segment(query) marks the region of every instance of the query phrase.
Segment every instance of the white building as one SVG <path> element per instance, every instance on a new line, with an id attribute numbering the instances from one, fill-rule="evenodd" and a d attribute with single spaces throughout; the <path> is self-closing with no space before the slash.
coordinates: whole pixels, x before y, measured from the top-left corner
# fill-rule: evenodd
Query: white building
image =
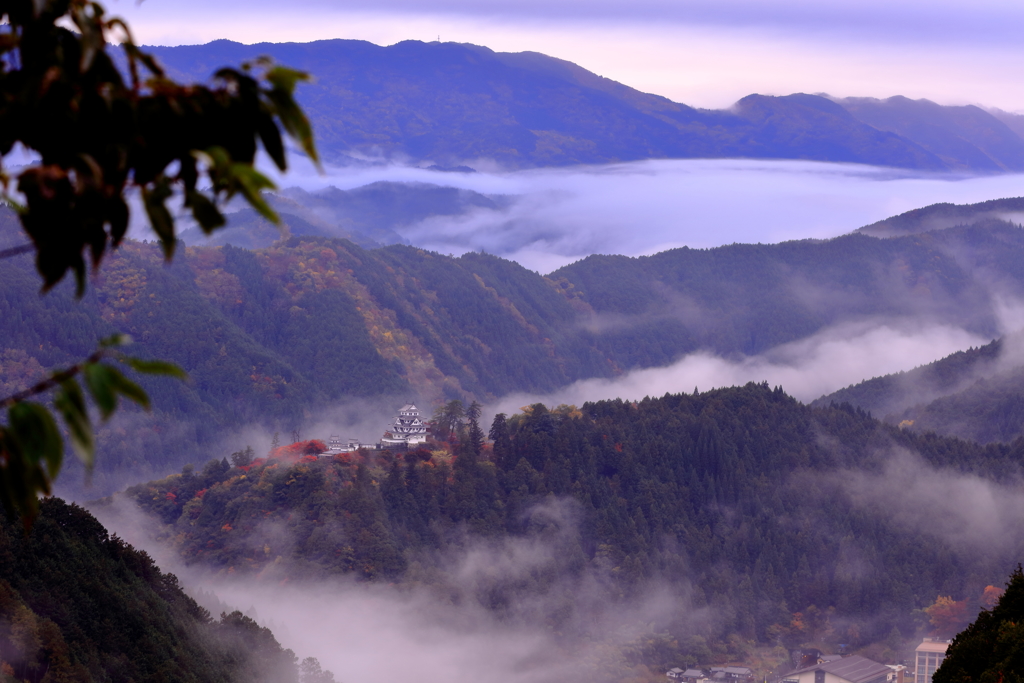
<path id="1" fill-rule="evenodd" d="M 427 438 L 427 425 L 422 421 L 420 411 L 415 405 L 410 403 L 403 406 L 399 411 L 397 416 L 381 441 L 382 447 L 406 445 L 405 446 L 423 444 Z"/>
<path id="2" fill-rule="evenodd" d="M 328 448 L 325 452 L 320 454 L 321 457 L 329 457 L 338 454 L 355 452 L 364 446 L 356 439 L 349 438 L 346 440 L 337 435 L 331 435 L 328 440 L 327 444 Z"/>
<path id="3" fill-rule="evenodd" d="M 948 641 L 930 638 L 925 638 L 915 651 L 915 683 L 932 683 L 932 677 L 935 671 L 941 664 L 944 659 L 948 645 Z"/>

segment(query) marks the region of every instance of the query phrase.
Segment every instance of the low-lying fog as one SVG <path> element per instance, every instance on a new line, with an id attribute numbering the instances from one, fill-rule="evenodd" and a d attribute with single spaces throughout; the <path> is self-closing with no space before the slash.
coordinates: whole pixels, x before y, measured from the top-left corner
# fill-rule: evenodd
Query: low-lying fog
<path id="1" fill-rule="evenodd" d="M 772 386 L 779 386 L 804 403 L 867 379 L 907 370 L 939 359 L 957 351 L 989 342 L 960 328 L 943 325 L 888 322 L 844 324 L 830 328 L 804 339 L 777 347 L 762 355 L 730 359 L 703 352 L 689 354 L 669 366 L 635 370 L 613 379 L 600 378 L 581 380 L 545 396 L 522 394 L 507 396 L 489 406 L 491 414 L 499 412 L 516 413 L 524 405 L 539 402 L 549 405 L 574 404 L 606 399 L 638 400 L 650 396 L 726 387 L 766 381 Z"/>
<path id="2" fill-rule="evenodd" d="M 303 159 L 294 157 L 294 168 L 278 180 L 279 187 L 298 186 L 312 192 L 332 185 L 345 191 L 377 181 L 418 182 L 457 187 L 482 193 L 519 196 L 520 200 L 502 211 L 483 210 L 454 217 L 435 217 L 398 231 L 410 244 L 447 254 L 482 250 L 516 261 L 543 274 L 593 253 L 642 255 L 682 246 L 702 248 L 734 243 L 769 243 L 795 239 L 833 237 L 899 213 L 938 202 L 969 203 L 1020 195 L 1024 180 L 1018 175 L 978 176 L 928 173 L 860 165 L 781 160 L 655 160 L 597 166 L 539 169 L 511 172 L 485 171 L 474 173 L 444 172 L 394 165 L 330 168 L 318 175 Z"/>

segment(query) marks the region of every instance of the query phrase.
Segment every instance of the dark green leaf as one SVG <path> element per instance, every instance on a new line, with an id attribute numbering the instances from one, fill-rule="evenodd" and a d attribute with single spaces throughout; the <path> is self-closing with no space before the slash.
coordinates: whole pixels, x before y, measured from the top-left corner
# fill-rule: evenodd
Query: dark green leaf
<path id="1" fill-rule="evenodd" d="M 100 410 L 103 420 L 108 419 L 117 407 L 117 394 L 113 386 L 112 368 L 106 365 L 95 363 L 89 363 L 84 366 L 83 373 L 91 396 Z"/>
<path id="2" fill-rule="evenodd" d="M 168 180 L 162 177 L 154 183 L 153 188 L 145 187 L 141 188 L 145 207 L 152 227 L 160 239 L 166 259 L 172 258 L 176 243 L 173 219 L 165 204 L 166 201 L 172 194 Z"/>
<path id="3" fill-rule="evenodd" d="M 8 431 L 13 440 L 17 443 L 22 456 L 30 463 L 46 462 L 49 478 L 55 477 L 60 470 L 63 454 L 63 443 L 56 423 L 50 411 L 43 406 L 33 402 L 24 401 L 15 404 L 8 410 Z"/>
<path id="4" fill-rule="evenodd" d="M 284 148 L 279 130 L 271 115 L 265 112 L 261 112 L 258 118 L 257 123 L 258 133 L 265 149 L 274 162 L 278 169 L 282 171 L 286 170 L 287 166 Z"/>
<path id="5" fill-rule="evenodd" d="M 69 431 L 72 445 L 78 455 L 90 471 L 93 465 L 95 450 L 92 428 L 87 411 L 83 392 L 77 381 L 71 379 L 62 383 L 61 388 L 55 396 L 54 401 L 55 406 L 62 416 Z"/>
<path id="6" fill-rule="evenodd" d="M 100 340 L 99 344 L 101 348 L 106 348 L 122 346 L 130 344 L 132 340 L 131 336 L 123 333 L 116 333 Z"/>
<path id="7" fill-rule="evenodd" d="M 150 407 L 150 399 L 144 390 L 135 383 L 125 377 L 121 372 L 114 368 L 107 366 L 111 379 L 111 385 L 114 391 L 148 410 Z"/>
<path id="8" fill-rule="evenodd" d="M 293 95 L 295 84 L 301 80 L 308 80 L 308 75 L 285 67 L 278 66 L 267 72 L 266 79 L 274 86 L 267 96 L 273 103 L 277 115 L 288 134 L 298 141 L 306 153 L 315 163 L 319 165 L 319 159 L 315 147 L 311 126 L 305 114 L 295 101 Z"/>
<path id="9" fill-rule="evenodd" d="M 223 215 L 214 203 L 204 194 L 198 191 L 191 191 L 186 194 L 187 199 L 186 205 L 191 207 L 193 215 L 205 234 L 209 235 L 217 228 L 225 225 L 226 221 Z"/>
<path id="10" fill-rule="evenodd" d="M 265 176 L 249 165 L 240 163 L 232 163 L 229 167 L 230 176 L 242 194 L 253 208 L 264 217 L 276 224 L 280 222 L 278 215 L 262 197 L 261 190 L 266 189 L 275 189 L 275 185 Z"/>
<path id="11" fill-rule="evenodd" d="M 145 374 L 164 375 L 175 377 L 182 379 L 188 379 L 188 374 L 175 364 L 163 361 L 155 360 L 146 360 L 130 357 L 124 357 L 123 361 L 137 371 Z"/>

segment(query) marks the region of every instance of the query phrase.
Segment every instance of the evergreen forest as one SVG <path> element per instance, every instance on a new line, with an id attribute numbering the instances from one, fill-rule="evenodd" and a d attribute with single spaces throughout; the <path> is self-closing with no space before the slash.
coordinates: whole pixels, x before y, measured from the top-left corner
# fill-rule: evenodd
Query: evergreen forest
<path id="1" fill-rule="evenodd" d="M 267 581 L 318 580 L 333 577 L 431 587 L 458 600 L 471 600 L 508 619 L 521 618 L 520 606 L 543 598 L 543 623 L 561 638 L 594 638 L 579 586 L 594 586 L 603 605 L 626 604 L 658 586 L 669 585 L 686 606 L 656 625 L 645 659 L 651 667 L 742 661 L 754 647 L 812 645 L 846 651 L 913 636 L 932 628 L 927 610 L 941 598 L 956 603 L 963 612 L 947 628 L 962 628 L 979 608 L 987 586 L 1001 585 L 1023 550 L 1013 533 L 988 543 L 956 535 L 962 522 L 933 500 L 916 511 L 894 502 L 899 495 L 916 496 L 914 481 L 966 477 L 997 489 L 1019 478 L 1022 442 L 988 446 L 900 430 L 846 404 L 813 409 L 764 384 L 627 402 L 619 400 L 549 408 L 537 403 L 512 416 L 497 415 L 485 441 L 482 428 L 471 419 L 450 442 L 398 453 L 365 451 L 328 457 L 302 456 L 260 458 L 239 466 L 222 459 L 129 489 L 126 494 L 163 525 L 161 535 L 186 563 L 220 573 L 247 574 Z M 530 539 L 547 547 L 547 561 L 512 580 L 500 574 L 461 586 L 452 576 L 451 557 L 512 538 Z M 999 528 L 973 530 L 986 539 L 1000 538 Z M 892 463 L 903 463 L 910 469 L 897 477 Z M 711 615 L 695 624 L 694 613 Z"/>

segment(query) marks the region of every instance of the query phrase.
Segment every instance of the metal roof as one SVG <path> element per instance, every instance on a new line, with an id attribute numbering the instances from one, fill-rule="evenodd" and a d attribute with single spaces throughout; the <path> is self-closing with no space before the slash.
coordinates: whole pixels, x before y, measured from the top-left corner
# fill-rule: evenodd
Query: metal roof
<path id="1" fill-rule="evenodd" d="M 874 661 L 858 655 L 852 655 L 838 660 L 826 662 L 794 671 L 786 677 L 814 670 L 820 670 L 830 673 L 853 683 L 862 683 L 890 673 L 889 667 Z"/>

